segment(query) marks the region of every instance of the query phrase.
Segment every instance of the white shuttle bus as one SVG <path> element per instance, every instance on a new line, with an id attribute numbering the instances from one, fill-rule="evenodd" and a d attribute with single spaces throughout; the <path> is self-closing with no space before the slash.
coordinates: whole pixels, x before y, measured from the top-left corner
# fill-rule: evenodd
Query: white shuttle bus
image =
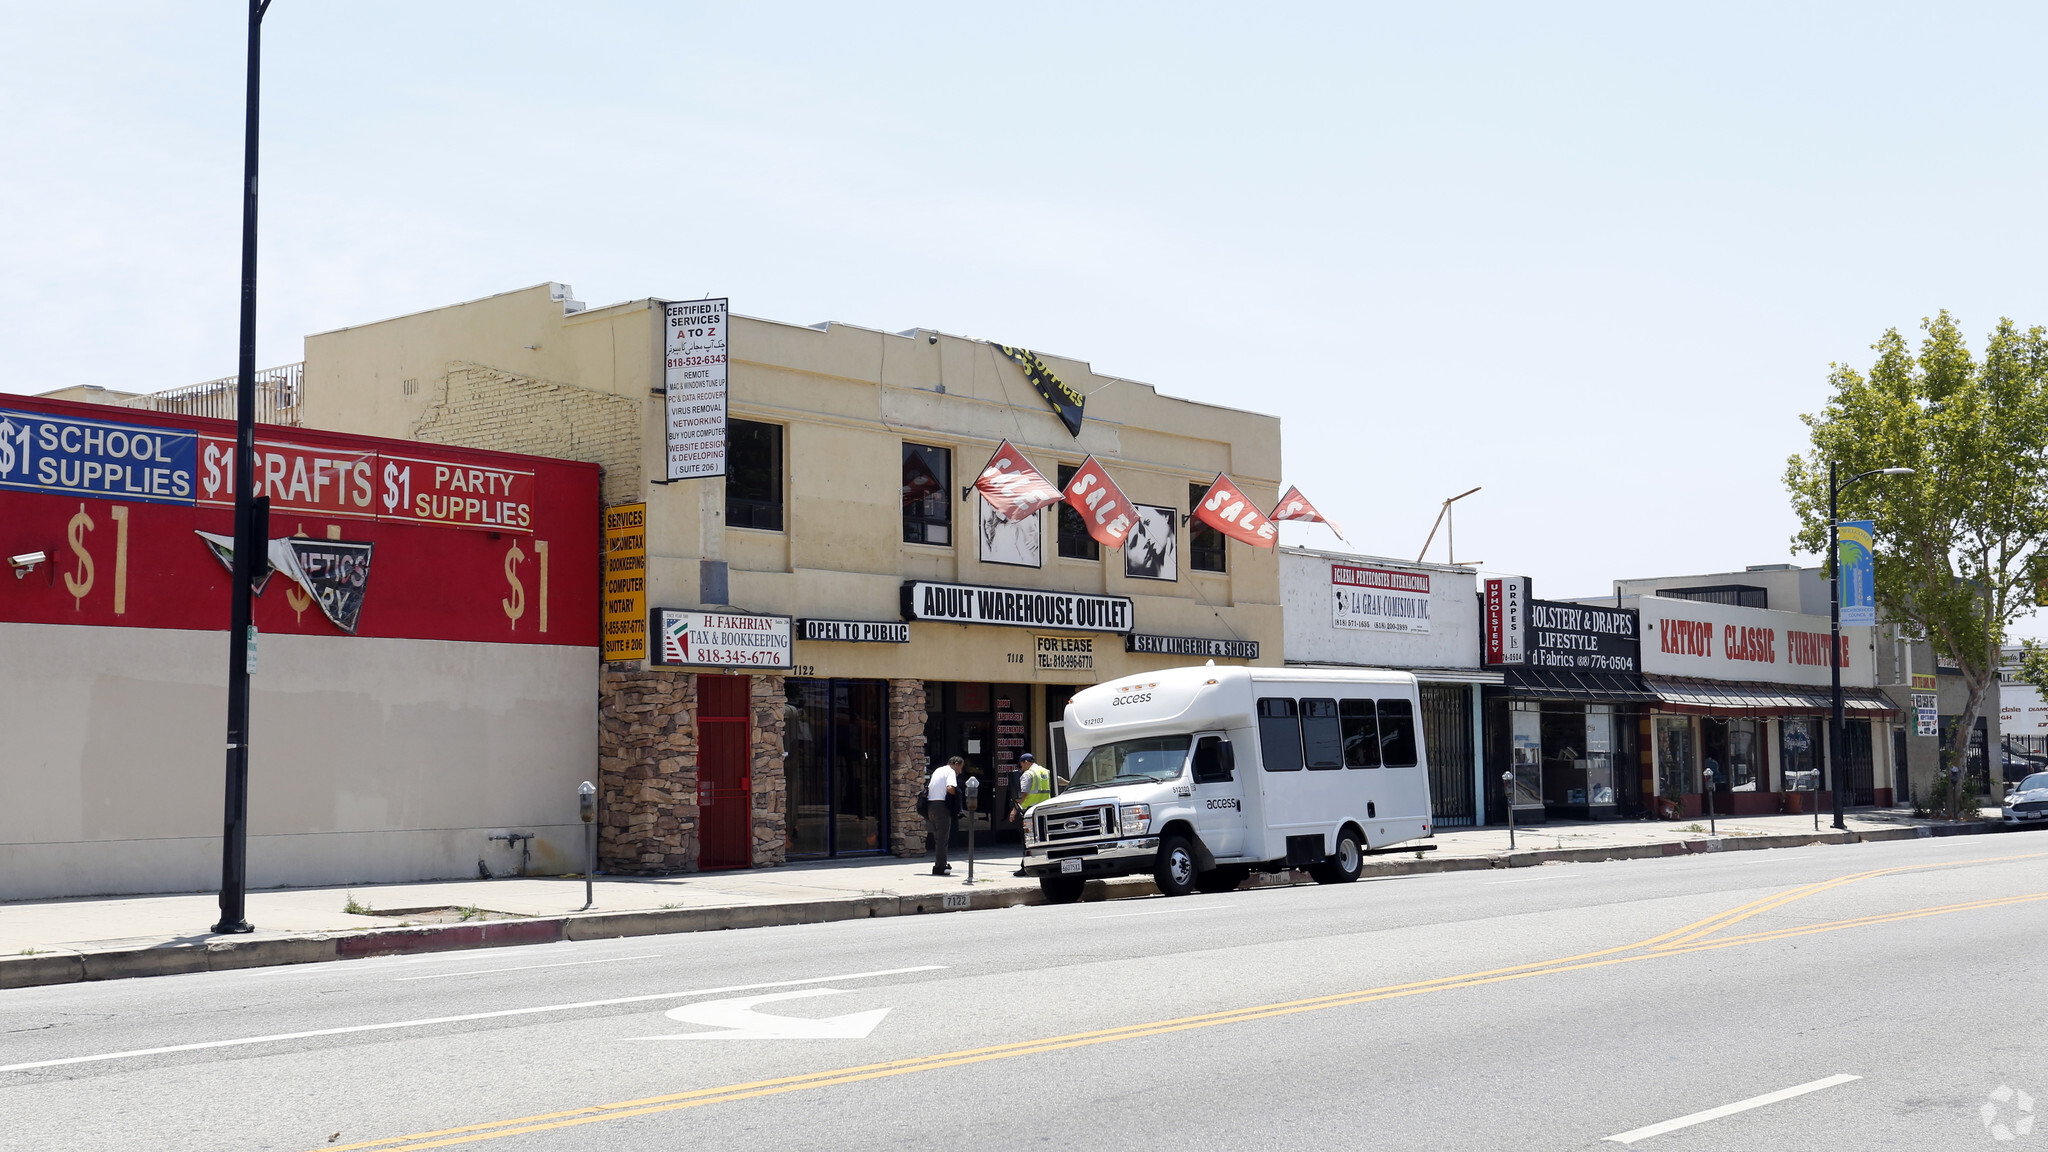
<path id="1" fill-rule="evenodd" d="M 1149 872 L 1168 896 L 1232 890 L 1253 872 L 1305 868 L 1323 884 L 1356 880 L 1365 853 L 1430 835 L 1430 795 L 1416 679 L 1408 673 L 1378 670 L 1292 667 L 1219 667 L 1211 665 L 1161 671 L 1088 688 L 1074 695 L 1064 715 L 1068 785 L 1027 813 L 1025 872 L 1038 878 L 1049 900 L 1063 904 L 1080 898 L 1085 880 Z"/>

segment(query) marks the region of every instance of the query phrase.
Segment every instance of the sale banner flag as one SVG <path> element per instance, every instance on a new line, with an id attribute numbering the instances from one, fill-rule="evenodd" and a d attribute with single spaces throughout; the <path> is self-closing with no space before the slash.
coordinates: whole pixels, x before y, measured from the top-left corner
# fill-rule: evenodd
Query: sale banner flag
<path id="1" fill-rule="evenodd" d="M 1220 474 L 1194 508 L 1195 518 L 1237 540 L 1258 547 L 1274 547 L 1277 543 L 1277 530 L 1271 520 L 1259 513 L 1255 505 L 1224 473 Z"/>
<path id="2" fill-rule="evenodd" d="M 1343 535 L 1340 528 L 1335 523 L 1324 516 L 1315 507 L 1295 486 L 1290 486 L 1268 518 L 1276 522 L 1290 521 L 1320 523 L 1327 525 L 1341 539 Z"/>
<path id="3" fill-rule="evenodd" d="M 1065 491 L 1065 500 L 1079 512 L 1091 537 L 1103 546 L 1121 549 L 1134 523 L 1132 507 L 1121 490 L 1091 454 L 1074 474 Z"/>
<path id="4" fill-rule="evenodd" d="M 1006 439 L 998 447 L 974 486 L 1003 521 L 1013 522 L 1023 520 L 1061 499 L 1061 489 L 1033 467 Z"/>

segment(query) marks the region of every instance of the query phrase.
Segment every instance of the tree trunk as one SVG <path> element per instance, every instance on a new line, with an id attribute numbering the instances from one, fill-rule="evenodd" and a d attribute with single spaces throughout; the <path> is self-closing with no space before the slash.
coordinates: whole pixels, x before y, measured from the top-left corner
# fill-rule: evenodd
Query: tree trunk
<path id="1" fill-rule="evenodd" d="M 1963 668 L 1968 694 L 1952 740 L 1951 763 L 1957 767 L 1952 777 L 1956 786 L 1950 790 L 1946 816 L 1951 820 L 1957 819 L 1964 805 L 1963 799 L 1968 781 L 1968 751 L 1974 736 L 1974 728 L 1990 683 L 1995 675 L 1995 668 L 1979 671 L 1966 663 Z M 1990 769 L 1990 750 L 1987 738 L 1987 773 Z"/>

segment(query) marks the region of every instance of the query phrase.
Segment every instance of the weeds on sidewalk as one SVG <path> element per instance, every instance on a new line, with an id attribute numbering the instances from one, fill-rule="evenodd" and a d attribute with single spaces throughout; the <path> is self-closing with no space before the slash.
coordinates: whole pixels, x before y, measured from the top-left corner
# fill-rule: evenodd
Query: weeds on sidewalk
<path id="1" fill-rule="evenodd" d="M 1703 833 L 1708 831 L 1708 827 L 1696 822 L 1686 826 L 1682 831 L 1694 833 Z"/>
<path id="2" fill-rule="evenodd" d="M 39 954 L 43 954 L 46 950 L 39 949 L 34 947 L 29 947 L 21 950 L 18 954 L 24 956 L 31 956 Z"/>
<path id="3" fill-rule="evenodd" d="M 476 906 L 461 907 L 456 909 L 460 922 L 466 922 L 472 919 L 484 919 L 485 913 Z"/>
<path id="4" fill-rule="evenodd" d="M 361 915 L 374 915 L 374 910 L 368 905 L 357 901 L 352 892 L 347 894 L 343 910 L 346 914 Z"/>

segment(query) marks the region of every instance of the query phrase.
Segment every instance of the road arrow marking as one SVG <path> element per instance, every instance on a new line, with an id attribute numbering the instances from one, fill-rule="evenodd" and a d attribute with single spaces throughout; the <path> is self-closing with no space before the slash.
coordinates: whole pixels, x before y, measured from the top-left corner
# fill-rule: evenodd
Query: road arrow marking
<path id="1" fill-rule="evenodd" d="M 841 993 L 841 989 L 817 988 L 782 993 L 703 1002 L 675 1008 L 664 1014 L 677 1022 L 710 1026 L 719 1030 L 648 1037 L 643 1039 L 668 1040 L 857 1039 L 865 1038 L 892 1009 L 884 1008 L 826 1018 L 801 1018 L 780 1016 L 754 1011 L 754 1005 Z"/>

